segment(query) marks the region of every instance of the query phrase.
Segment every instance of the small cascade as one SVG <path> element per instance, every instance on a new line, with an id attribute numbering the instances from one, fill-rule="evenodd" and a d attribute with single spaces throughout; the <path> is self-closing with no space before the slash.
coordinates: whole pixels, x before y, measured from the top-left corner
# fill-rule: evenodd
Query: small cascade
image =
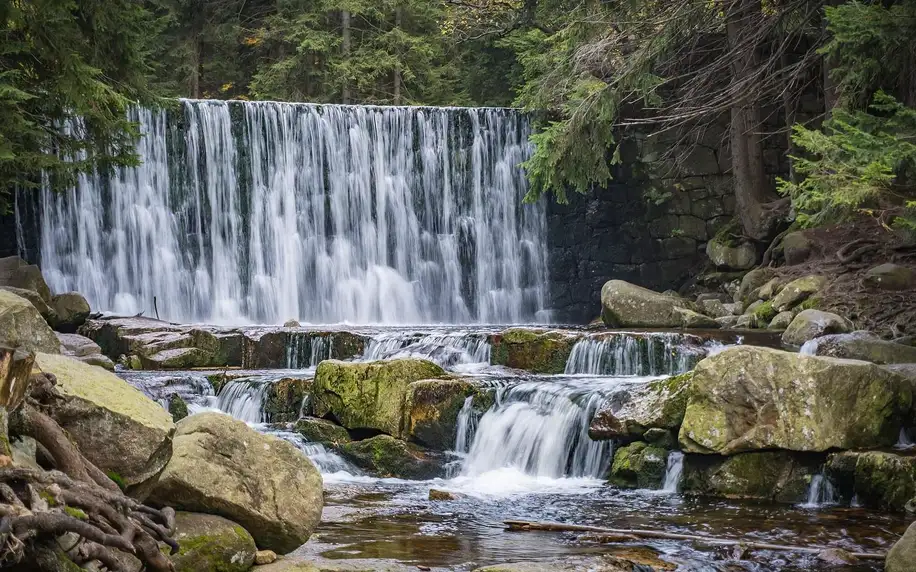
<path id="1" fill-rule="evenodd" d="M 806 508 L 819 508 L 837 504 L 837 497 L 836 492 L 832 484 L 826 476 L 821 472 L 813 476 L 809 486 L 807 502 L 802 506 Z"/>
<path id="2" fill-rule="evenodd" d="M 291 431 L 273 430 L 263 429 L 264 432 L 286 440 L 295 446 L 313 462 L 318 470 L 324 475 L 343 473 L 357 476 L 363 474 L 360 470 L 340 456 L 333 452 L 328 450 L 321 444 L 308 441 L 301 435 Z"/>
<path id="3" fill-rule="evenodd" d="M 671 451 L 668 456 L 665 478 L 662 488 L 663 492 L 673 493 L 677 493 L 683 471 L 684 459 L 683 453 L 679 451 Z"/>
<path id="4" fill-rule="evenodd" d="M 426 334 L 407 334 L 399 332 L 378 334 L 369 340 L 364 351 L 363 359 L 370 361 L 389 359 L 416 357 L 430 360 L 444 367 L 476 363 L 489 363 L 491 347 L 485 334 L 465 332 L 438 332 Z"/>
<path id="5" fill-rule="evenodd" d="M 605 392 L 594 386 L 602 382 L 594 380 L 587 382 L 577 380 L 560 382 L 532 381 L 497 389 L 496 404 L 481 417 L 460 474 L 471 477 L 502 468 L 513 468 L 531 476 L 552 478 L 569 477 L 601 478 L 607 472 L 612 447 L 609 442 L 591 440 L 588 435 L 588 427 L 595 410 L 603 400 Z"/>
<path id="6" fill-rule="evenodd" d="M 249 423 L 260 423 L 264 421 L 263 406 L 269 384 L 242 379 L 228 382 L 222 389 L 216 399 L 216 408 L 242 421 Z"/>
<path id="7" fill-rule="evenodd" d="M 819 346 L 819 339 L 815 338 L 804 343 L 799 350 L 799 354 L 813 356 L 817 355 L 817 351 Z"/>
<path id="8" fill-rule="evenodd" d="M 291 369 L 304 369 L 317 366 L 323 360 L 330 359 L 333 345 L 333 335 L 316 335 L 305 332 L 290 332 L 286 348 L 286 368 Z"/>
<path id="9" fill-rule="evenodd" d="M 706 354 L 707 348 L 699 344 L 699 338 L 677 334 L 666 333 L 639 335 L 623 333 L 589 337 L 579 340 L 575 345 L 567 361 L 565 374 L 581 374 L 627 376 L 634 375 L 674 375 L 691 370 Z"/>
<path id="10" fill-rule="evenodd" d="M 456 440 L 454 452 L 458 454 L 466 454 L 472 442 L 477 429 L 478 419 L 477 415 L 473 407 L 473 395 L 466 398 L 457 418 L 456 431 Z"/>
<path id="11" fill-rule="evenodd" d="M 894 446 L 895 449 L 910 449 L 916 446 L 916 442 L 912 439 L 909 431 L 905 428 L 901 428 L 898 438 L 898 442 Z"/>

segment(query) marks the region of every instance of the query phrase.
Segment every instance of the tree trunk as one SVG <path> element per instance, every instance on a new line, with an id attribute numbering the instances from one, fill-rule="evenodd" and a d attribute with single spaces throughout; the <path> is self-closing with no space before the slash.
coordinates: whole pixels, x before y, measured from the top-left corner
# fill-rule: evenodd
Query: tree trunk
<path id="1" fill-rule="evenodd" d="M 731 108 L 730 141 L 737 213 L 746 236 L 755 240 L 765 240 L 772 230 L 772 222 L 762 206 L 771 197 L 764 167 L 761 138 L 758 130 L 761 123 L 759 105 L 753 86 L 742 85 L 741 92 L 747 95 Z M 742 41 L 751 35 L 753 28 L 759 21 L 761 6 L 759 0 L 731 0 L 727 12 L 727 27 L 728 45 L 732 62 L 732 82 L 740 84 L 753 73 L 757 63 L 756 46 L 743 45 Z"/>
<path id="2" fill-rule="evenodd" d="M 349 56 L 351 49 L 351 34 L 350 23 L 351 15 L 349 10 L 342 10 L 341 15 L 342 40 L 341 45 L 341 52 L 345 59 Z M 344 78 L 344 81 L 342 93 L 342 104 L 349 104 L 351 98 L 348 78 Z"/>
<path id="3" fill-rule="evenodd" d="M 394 105 L 401 105 L 401 80 L 402 82 L 401 74 L 400 61 L 396 65 L 393 76 L 393 101 Z M 395 27 L 399 29 L 402 24 L 402 9 L 399 5 L 395 10 Z"/>
<path id="4" fill-rule="evenodd" d="M 824 54 L 822 59 L 823 73 L 823 81 L 825 108 L 825 114 L 828 119 L 832 111 L 839 101 L 840 92 L 838 84 L 832 76 L 832 72 L 834 65 L 833 59 L 828 54 Z M 840 0 L 828 0 L 826 4 L 829 6 L 836 6 L 840 4 Z M 823 20 L 824 29 L 827 25 L 826 16 Z"/>

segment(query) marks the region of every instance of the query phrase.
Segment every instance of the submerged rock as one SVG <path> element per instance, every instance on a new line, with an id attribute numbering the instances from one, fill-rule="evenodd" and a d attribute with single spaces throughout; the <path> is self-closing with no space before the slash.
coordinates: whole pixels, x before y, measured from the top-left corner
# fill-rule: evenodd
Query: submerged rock
<path id="1" fill-rule="evenodd" d="M 837 485 L 841 494 L 847 499 L 856 496 L 860 504 L 865 507 L 902 512 L 908 502 L 916 496 L 916 457 L 879 451 L 846 451 L 829 455 L 826 469 L 828 474 Z"/>
<path id="2" fill-rule="evenodd" d="M 816 338 L 806 345 L 805 349 L 817 355 L 868 361 L 878 364 L 893 364 L 916 363 L 916 347 L 901 344 L 884 340 L 869 332 L 859 331 L 848 334 L 842 334 L 828 335 Z"/>
<path id="3" fill-rule="evenodd" d="M 434 363 L 418 359 L 396 359 L 382 362 L 345 362 L 334 360 L 323 361 L 317 368 L 313 390 L 313 411 L 316 416 L 323 417 L 330 414 L 342 425 L 349 429 L 371 429 L 401 437 L 407 389 L 411 382 L 444 376 L 444 370 Z"/>
<path id="4" fill-rule="evenodd" d="M 781 337 L 784 345 L 791 347 L 799 347 L 808 341 L 824 335 L 850 332 L 854 327 L 848 320 L 836 314 L 812 309 L 807 309 L 799 313 L 792 321 Z"/>
<path id="5" fill-rule="evenodd" d="M 518 328 L 512 328 L 490 337 L 491 348 L 491 364 L 502 365 L 535 373 L 554 374 L 563 373 L 568 359 L 578 338 L 565 332 Z"/>
<path id="6" fill-rule="evenodd" d="M 382 477 L 391 477 L 420 480 L 424 480 L 442 476 L 441 464 L 428 456 L 426 452 L 416 446 L 387 435 L 379 435 L 362 441 L 346 443 L 339 447 L 340 452 L 355 465 Z"/>
<path id="7" fill-rule="evenodd" d="M 49 412 L 50 416 L 65 429 L 87 459 L 103 471 L 115 473 L 126 485 L 133 496 L 142 496 L 169 460 L 172 453 L 172 438 L 175 428 L 170 415 L 164 408 L 112 373 L 101 368 L 88 365 L 73 358 L 58 355 L 38 354 L 36 364 L 42 372 L 53 374 L 57 379 L 57 386 L 65 398 L 55 401 Z"/>
<path id="8" fill-rule="evenodd" d="M 886 557 L 884 572 L 912 572 L 914 562 L 916 562 L 916 522 L 913 522 L 907 529 L 904 534 L 891 548 Z"/>
<path id="9" fill-rule="evenodd" d="M 629 488 L 656 489 L 660 488 L 664 481 L 669 450 L 638 441 L 626 446 L 620 447 L 615 451 L 609 480 L 611 484 L 621 487 Z"/>
<path id="10" fill-rule="evenodd" d="M 198 572 L 209 571 L 232 572 L 247 572 L 255 561 L 256 548 L 254 539 L 244 528 L 233 522 L 219 516 L 184 512 L 177 512 L 176 517 L 176 526 L 175 539 L 179 545 L 179 553 L 169 556 L 177 572 Z"/>
<path id="11" fill-rule="evenodd" d="M 684 374 L 661 380 L 652 381 L 644 384 L 633 384 L 618 392 L 605 401 L 595 414 L 589 428 L 589 435 L 592 439 L 601 440 L 616 439 L 629 440 L 640 439 L 651 428 L 676 431 L 680 426 L 686 410 L 688 391 L 693 375 L 692 371 Z"/>
<path id="12" fill-rule="evenodd" d="M 456 441 L 458 418 L 467 398 L 481 393 L 475 384 L 463 380 L 422 380 L 410 384 L 407 389 L 405 404 L 405 413 L 403 425 L 403 437 L 419 443 L 434 450 L 444 451 L 453 449 Z"/>
<path id="13" fill-rule="evenodd" d="M 319 522 L 323 506 L 322 479 L 312 462 L 289 442 L 259 433 L 244 423 L 219 413 L 201 413 L 189 417 L 178 423 L 174 441 L 174 454 L 149 497 L 152 503 L 174 507 L 180 510 L 217 514 L 238 523 L 251 533 L 259 548 L 287 553 L 305 543 Z"/>
<path id="14" fill-rule="evenodd" d="M 0 340 L 9 345 L 28 351 L 51 353 L 60 353 L 60 347 L 58 339 L 38 310 L 27 300 L 8 291 L 0 290 Z"/>
<path id="15" fill-rule="evenodd" d="M 695 310 L 695 305 L 689 301 L 678 296 L 663 294 L 620 280 L 611 280 L 604 284 L 601 293 L 602 317 L 606 325 L 610 327 L 680 327 L 684 325 L 684 318 L 678 310 Z"/>
<path id="16" fill-rule="evenodd" d="M 808 356 L 761 347 L 739 346 L 727 349 L 700 362 L 696 368 L 679 438 L 682 447 L 686 452 L 732 454 L 747 451 L 774 449 L 801 451 L 824 451 L 835 448 L 844 449 L 889 446 L 895 444 L 904 417 L 911 405 L 912 393 L 909 381 L 895 373 L 865 362 Z"/>
<path id="17" fill-rule="evenodd" d="M 811 479 L 819 470 L 823 457 L 780 451 L 742 453 L 728 457 L 705 455 L 686 455 L 681 489 L 685 494 L 736 499 L 752 499 L 791 503 L 805 501 Z"/>

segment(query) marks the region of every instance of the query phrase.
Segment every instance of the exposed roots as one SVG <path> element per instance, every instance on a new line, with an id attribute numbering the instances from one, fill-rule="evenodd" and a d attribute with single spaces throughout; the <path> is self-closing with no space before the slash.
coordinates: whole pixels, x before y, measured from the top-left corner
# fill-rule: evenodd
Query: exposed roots
<path id="1" fill-rule="evenodd" d="M 33 437 L 56 469 L 50 471 L 21 467 L 0 467 L 0 567 L 28 561 L 63 537 L 73 539 L 63 550 L 67 557 L 82 568 L 126 572 L 136 568 L 135 557 L 146 571 L 171 572 L 174 568 L 169 558 L 160 551 L 159 544 L 166 543 L 175 554 L 179 546 L 173 539 L 176 513 L 170 508 L 154 509 L 126 496 L 114 481 L 85 458 L 46 410 L 54 401 L 61 398 L 53 374 L 35 374 L 29 379 L 30 387 L 26 399 L 10 416 L 10 434 Z"/>

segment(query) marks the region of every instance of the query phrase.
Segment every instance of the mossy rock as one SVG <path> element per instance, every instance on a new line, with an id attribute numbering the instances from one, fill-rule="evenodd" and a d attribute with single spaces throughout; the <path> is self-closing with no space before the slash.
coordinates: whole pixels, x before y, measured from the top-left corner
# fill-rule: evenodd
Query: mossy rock
<path id="1" fill-rule="evenodd" d="M 609 482 L 616 486 L 626 488 L 657 489 L 661 487 L 664 481 L 669 451 L 661 447 L 653 446 L 641 441 L 638 441 L 624 447 L 619 447 L 615 452 L 611 470 Z"/>
<path id="2" fill-rule="evenodd" d="M 183 512 L 177 512 L 176 517 L 176 530 L 175 539 L 179 544 L 179 553 L 169 556 L 177 572 L 245 572 L 252 567 L 257 549 L 252 536 L 241 526 L 227 519 L 213 515 Z"/>
<path id="3" fill-rule="evenodd" d="M 313 382 L 312 378 L 286 377 L 271 383 L 266 395 L 263 408 L 267 421 L 273 423 L 294 422 L 299 419 L 303 401 L 309 393 Z"/>
<path id="4" fill-rule="evenodd" d="M 845 451 L 830 455 L 827 465 L 827 471 L 833 481 L 836 482 L 842 496 L 848 499 L 855 496 L 863 506 L 877 509 L 903 512 L 907 502 L 916 497 L 916 457 L 901 455 L 879 451 Z"/>
<path id="5" fill-rule="evenodd" d="M 181 396 L 176 393 L 169 396 L 168 409 L 169 413 L 171 414 L 174 422 L 178 422 L 188 416 L 189 413 L 187 404 Z"/>
<path id="6" fill-rule="evenodd" d="M 809 275 L 789 282 L 772 300 L 773 306 L 777 312 L 788 310 L 797 306 L 806 300 L 814 296 L 824 289 L 828 281 L 826 277 L 813 275 Z"/>
<path id="7" fill-rule="evenodd" d="M 334 360 L 327 360 L 320 363 L 317 369 L 312 391 L 314 415 L 321 417 L 331 415 L 343 426 L 350 430 L 371 429 L 398 437 L 402 436 L 402 426 L 408 386 L 415 381 L 443 377 L 445 373 L 443 369 L 434 363 L 419 359 L 397 359 L 378 362 L 345 362 Z"/>
<path id="8" fill-rule="evenodd" d="M 846 333 L 852 331 L 854 327 L 850 321 L 834 313 L 811 309 L 807 309 L 798 313 L 783 333 L 781 339 L 783 344 L 788 347 L 800 347 L 806 342 L 825 335 Z"/>
<path id="9" fill-rule="evenodd" d="M 459 415 L 468 397 L 486 396 L 487 392 L 473 383 L 463 380 L 452 379 L 448 380 L 423 380 L 412 383 L 408 386 L 404 412 L 403 433 L 405 438 L 435 450 L 441 451 L 452 450 L 456 441 L 457 426 Z M 480 411 L 480 404 L 474 408 Z"/>
<path id="10" fill-rule="evenodd" d="M 374 437 L 360 441 L 346 443 L 340 446 L 338 450 L 355 465 L 378 476 L 420 480 L 429 479 L 442 476 L 442 470 L 440 464 L 419 447 L 405 442 L 388 435 L 379 435 Z"/>
<path id="11" fill-rule="evenodd" d="M 312 417 L 304 417 L 297 421 L 294 430 L 301 435 L 308 441 L 319 443 L 327 446 L 338 447 L 343 444 L 351 441 L 349 434 L 346 429 L 330 421 Z"/>
<path id="12" fill-rule="evenodd" d="M 556 374 L 565 372 L 566 363 L 578 338 L 563 332 L 517 328 L 513 328 L 496 335 L 490 336 L 491 350 L 491 363 L 528 371 L 533 373 Z"/>
<path id="13" fill-rule="evenodd" d="M 886 558 L 884 572 L 911 572 L 913 568 L 913 563 L 916 562 L 916 522 L 913 522 L 907 529 L 903 536 L 894 544 L 888 553 Z"/>
<path id="14" fill-rule="evenodd" d="M 708 455 L 686 455 L 681 487 L 682 493 L 703 496 L 734 499 L 752 499 L 791 503 L 803 501 L 806 497 L 811 479 L 819 470 L 824 457 L 779 451 L 744 453 L 727 457 Z"/>
<path id="15" fill-rule="evenodd" d="M 682 327 L 684 323 L 684 318 L 678 309 L 696 311 L 695 304 L 678 296 L 663 294 L 620 280 L 611 280 L 604 284 L 601 291 L 602 317 L 607 327 L 657 327 L 661 328 Z"/>
<path id="16" fill-rule="evenodd" d="M 649 428 L 677 431 L 682 422 L 686 409 L 693 372 L 683 374 L 642 384 L 635 384 L 611 397 L 598 409 L 589 427 L 589 436 L 595 440 L 618 439 L 626 441 L 642 438 Z"/>

